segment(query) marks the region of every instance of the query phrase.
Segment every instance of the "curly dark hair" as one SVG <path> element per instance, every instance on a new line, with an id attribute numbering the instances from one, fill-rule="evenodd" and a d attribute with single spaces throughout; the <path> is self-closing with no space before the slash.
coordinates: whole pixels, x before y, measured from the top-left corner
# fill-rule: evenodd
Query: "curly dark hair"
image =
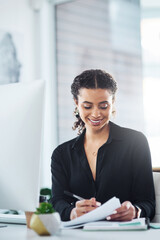
<path id="1" fill-rule="evenodd" d="M 115 94 L 117 90 L 117 83 L 112 76 L 108 73 L 102 70 L 96 69 L 90 69 L 92 70 L 87 70 L 81 73 L 80 75 L 76 76 L 71 86 L 71 92 L 75 100 L 78 100 L 78 97 L 80 89 L 84 88 L 91 89 L 105 89 L 109 90 L 111 94 L 113 99 L 115 98 Z M 77 107 L 74 112 L 75 115 L 77 119 L 73 126 L 73 130 L 77 129 L 78 128 L 79 129 L 78 133 L 80 134 L 83 130 L 85 128 L 85 124 L 84 123 L 81 119 L 78 112 L 77 111 Z"/>

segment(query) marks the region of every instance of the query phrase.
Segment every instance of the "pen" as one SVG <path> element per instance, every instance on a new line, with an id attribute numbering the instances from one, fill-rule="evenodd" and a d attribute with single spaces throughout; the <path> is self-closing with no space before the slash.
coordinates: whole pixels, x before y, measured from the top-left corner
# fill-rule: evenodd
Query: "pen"
<path id="1" fill-rule="evenodd" d="M 64 191 L 64 194 L 69 196 L 72 197 L 73 197 L 79 200 L 83 200 L 85 199 L 81 197 L 70 192 L 66 191 Z"/>

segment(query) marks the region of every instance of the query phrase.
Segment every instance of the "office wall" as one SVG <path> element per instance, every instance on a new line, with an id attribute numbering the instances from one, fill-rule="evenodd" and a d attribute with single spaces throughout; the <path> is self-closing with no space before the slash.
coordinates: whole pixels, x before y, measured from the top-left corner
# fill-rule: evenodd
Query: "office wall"
<path id="1" fill-rule="evenodd" d="M 35 43 L 34 41 L 35 37 L 34 32 L 34 12 L 30 5 L 28 0 L 0 0 L 0 31 L 2 31 L 10 33 L 14 36 L 16 36 L 19 42 L 20 50 L 20 56 L 18 56 L 22 65 L 20 71 L 21 77 L 19 78 L 23 81 L 30 81 L 34 79 L 35 79 L 35 63 L 36 61 L 34 51 L 34 47 Z"/>
<path id="2" fill-rule="evenodd" d="M 0 31 L 11 33 L 13 37 L 17 38 L 19 42 L 19 46 L 20 50 L 18 53 L 18 60 L 19 58 L 21 63 L 20 78 L 21 82 L 33 81 L 37 79 L 42 79 L 46 82 L 45 86 L 46 94 L 45 104 L 44 131 L 43 137 L 42 158 L 41 186 L 51 186 L 51 178 L 50 169 L 51 155 L 53 150 L 57 144 L 57 138 L 56 133 L 57 129 L 56 116 L 56 94 L 54 94 L 54 90 L 56 91 L 54 87 L 55 80 L 54 71 L 55 62 L 54 43 L 54 23 L 53 21 L 54 17 L 54 13 L 52 4 L 47 0 L 38 1 L 24 0 L 0 0 Z M 36 2 L 41 3 L 38 8 Z"/>

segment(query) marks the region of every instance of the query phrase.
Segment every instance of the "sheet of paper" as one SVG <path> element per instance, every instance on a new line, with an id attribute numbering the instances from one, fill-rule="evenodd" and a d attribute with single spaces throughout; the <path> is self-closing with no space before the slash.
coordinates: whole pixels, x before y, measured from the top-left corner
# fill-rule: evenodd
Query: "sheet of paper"
<path id="1" fill-rule="evenodd" d="M 84 223 L 96 221 L 101 220 L 107 218 L 105 217 L 111 215 L 113 211 L 121 206 L 119 199 L 115 197 L 114 197 L 112 198 L 102 205 L 94 210 L 88 213 L 84 214 L 84 215 L 70 221 L 64 222 L 62 222 L 62 227 L 71 227 L 69 226 L 84 224 Z"/>

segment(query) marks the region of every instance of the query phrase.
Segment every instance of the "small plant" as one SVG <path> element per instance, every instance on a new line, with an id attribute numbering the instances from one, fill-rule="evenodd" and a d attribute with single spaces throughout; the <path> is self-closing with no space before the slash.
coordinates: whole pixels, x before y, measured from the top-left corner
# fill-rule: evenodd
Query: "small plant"
<path id="1" fill-rule="evenodd" d="M 42 188 L 40 191 L 40 195 L 45 196 L 46 196 L 48 201 L 50 201 L 51 197 L 51 189 L 49 188 Z"/>
<path id="2" fill-rule="evenodd" d="M 37 211 L 34 213 L 38 215 L 39 214 L 50 214 L 55 212 L 54 207 L 53 209 L 52 204 L 46 202 L 42 202 L 39 207 L 40 208 L 36 208 Z"/>

